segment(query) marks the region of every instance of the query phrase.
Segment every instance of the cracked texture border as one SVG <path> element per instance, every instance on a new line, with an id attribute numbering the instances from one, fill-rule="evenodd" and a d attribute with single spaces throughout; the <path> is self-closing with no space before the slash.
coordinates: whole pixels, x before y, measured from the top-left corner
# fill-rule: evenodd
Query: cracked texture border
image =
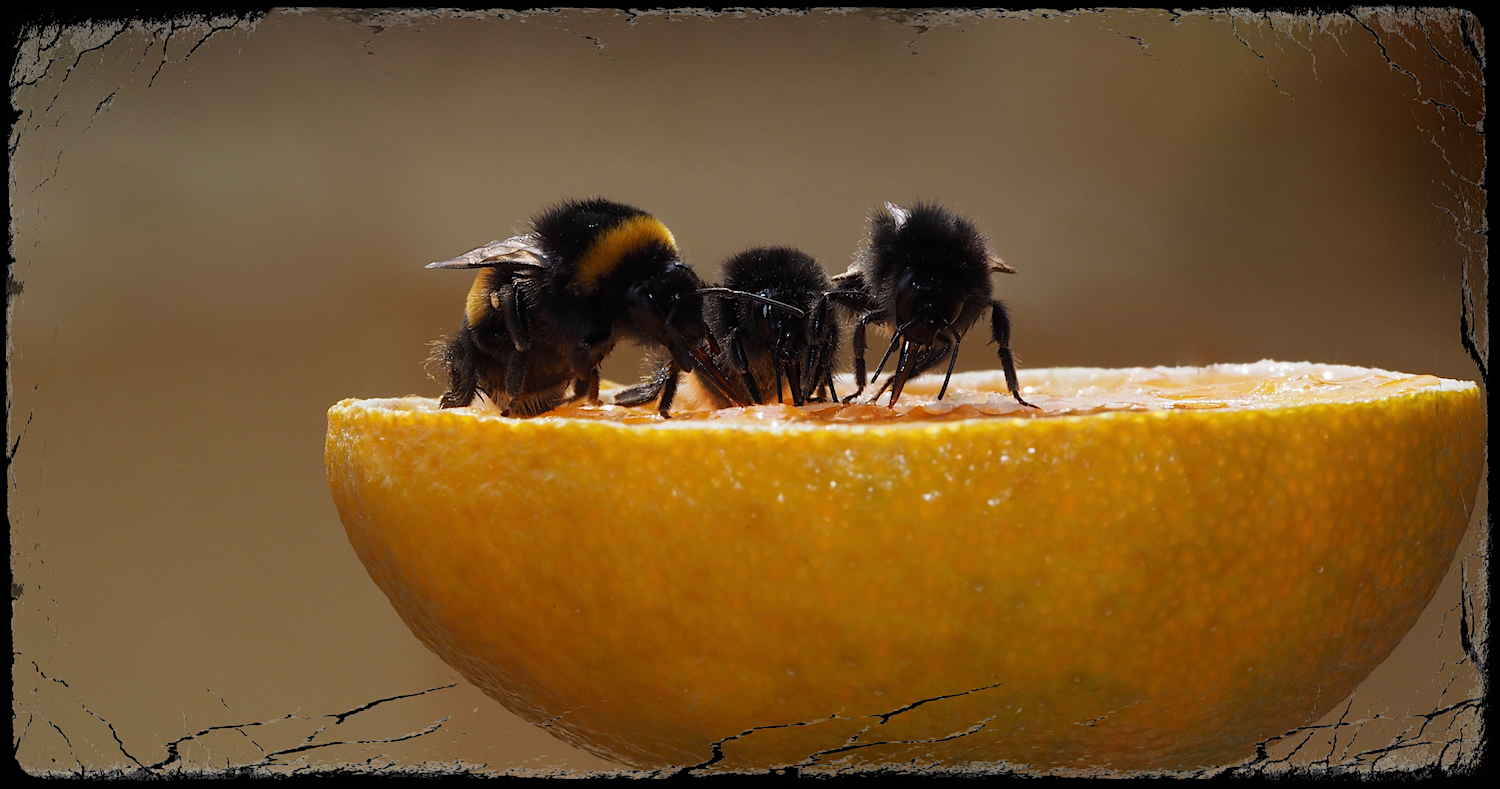
<path id="1" fill-rule="evenodd" d="M 1391 70 L 1412 82 L 1412 119 L 1448 162 L 1450 204 L 1432 206 L 1446 218 L 1465 257 L 1459 264 L 1460 320 L 1455 333 L 1487 388 L 1488 354 L 1487 185 L 1484 170 L 1448 158 L 1448 147 L 1470 145 L 1484 134 L 1484 32 L 1472 14 L 1439 9 L 1357 8 L 1347 12 L 1320 14 L 1232 11 L 1166 12 L 1174 25 L 1191 16 L 1209 17 L 1252 55 L 1281 96 L 1298 101 L 1298 83 L 1318 75 L 1314 45 L 1331 38 L 1348 57 L 1344 44 L 1361 35 L 1372 39 Z M 383 697 L 345 711 L 199 726 L 179 737 L 151 745 L 165 754 L 155 759 L 142 756 L 145 745 L 124 742 L 112 724 L 94 712 L 62 677 L 48 676 L 43 657 L 13 652 L 13 757 L 43 730 L 54 732 L 73 756 L 76 768 L 55 768 L 59 774 L 131 776 L 175 774 L 187 769 L 220 775 L 314 772 L 388 772 L 377 746 L 411 740 L 441 729 L 447 716 L 414 729 L 393 728 L 382 737 L 338 737 L 340 725 L 376 707 L 454 688 L 451 684 Z M 225 38 L 243 44 L 265 15 L 184 15 L 161 19 L 39 24 L 24 28 L 18 38 L 9 82 L 13 100 L 22 93 L 51 92 L 52 101 L 39 108 L 33 102 L 13 116 L 10 140 L 11 253 L 7 282 L 7 363 L 12 355 L 12 329 L 32 258 L 17 232 L 57 199 L 48 186 L 68 164 L 66 144 L 39 154 L 51 171 L 21 178 L 14 167 L 18 152 L 42 128 L 84 134 L 114 109 L 120 89 L 90 82 L 105 57 L 134 62 L 130 77 L 149 88 L 160 78 L 190 79 L 195 52 Z M 1351 717 L 1355 698 L 1348 700 L 1336 722 L 1298 727 L 1259 744 L 1254 758 L 1190 775 L 1372 774 L 1390 770 L 1423 774 L 1470 770 L 1488 745 L 1483 725 L 1487 693 L 1489 515 L 1484 514 L 1476 549 L 1459 559 L 1460 601 L 1443 618 L 1462 644 L 1461 664 L 1478 675 L 1476 694 L 1419 715 Z M 1067 21 L 1111 31 L 1153 58 L 1151 37 L 1129 33 L 1130 12 L 881 11 L 871 13 L 909 30 L 907 46 L 915 55 L 928 31 L 991 15 Z M 47 574 L 59 572 L 33 561 L 26 542 L 36 539 L 12 513 L 12 615 L 50 617 L 61 607 L 55 599 L 32 605 L 35 595 L 47 596 Z M 901 705 L 858 731 L 844 746 L 812 754 L 786 772 L 838 771 L 823 758 L 881 743 L 861 741 L 865 734 L 908 709 L 989 688 L 977 688 Z M 219 767 L 201 767 L 187 752 L 196 745 L 214 759 L 208 741 L 221 733 L 239 738 L 255 747 L 259 758 Z M 11 495 L 21 486 L 13 466 L 36 412 L 18 413 L 7 373 L 7 476 Z M 340 11 L 347 21 L 367 28 L 372 40 L 387 28 L 443 17 L 449 12 Z M 98 722 L 91 732 L 66 731 L 39 701 L 45 686 Z M 764 729 L 820 724 L 809 721 L 758 726 L 714 741 L 703 762 L 666 771 L 623 771 L 637 776 L 707 772 L 723 758 L 722 745 Z M 524 18 L 578 35 L 607 57 L 608 42 L 569 27 L 558 11 L 476 12 L 473 16 L 501 19 Z M 322 749 L 357 745 L 376 755 L 333 767 L 298 757 Z M 66 90 L 96 94 L 87 119 L 69 118 L 57 105 Z M 771 15 L 851 14 L 850 9 L 812 11 L 739 10 L 720 13 L 748 24 Z M 886 767 L 889 774 L 923 769 L 956 772 L 1025 772 L 1020 766 Z M 626 11 L 628 20 L 698 16 L 712 11 Z M 425 765 L 416 769 L 424 774 L 484 771 L 472 764 Z M 105 770 L 89 767 L 76 755 L 84 748 L 120 766 Z M 988 719 L 940 738 L 961 737 L 986 727 Z M 1308 55 L 1307 67 L 1287 54 L 1296 48 Z M 224 721 L 236 720 L 225 703 Z"/>

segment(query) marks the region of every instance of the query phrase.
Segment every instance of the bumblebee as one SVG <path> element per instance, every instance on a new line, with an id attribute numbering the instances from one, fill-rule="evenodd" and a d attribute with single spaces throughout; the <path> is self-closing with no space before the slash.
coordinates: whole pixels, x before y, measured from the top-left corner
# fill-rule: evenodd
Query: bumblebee
<path id="1" fill-rule="evenodd" d="M 430 264 L 427 268 L 480 268 L 468 294 L 462 327 L 434 354 L 450 378 L 439 404 L 445 408 L 469 405 L 481 392 L 510 416 L 533 416 L 580 397 L 599 403 L 599 366 L 620 338 L 667 350 L 666 376 L 674 382 L 683 370 L 694 370 L 709 389 L 729 403 L 746 404 L 746 397 L 730 383 L 704 346 L 711 336 L 703 315 L 704 282 L 682 262 L 672 234 L 658 219 L 640 209 L 601 199 L 562 202 L 534 218 L 531 233 L 491 243 L 454 258 Z"/>
<path id="2" fill-rule="evenodd" d="M 954 369 L 962 337 L 987 309 L 990 313 L 991 330 L 1010 394 L 1021 404 L 1032 408 L 1020 395 L 1010 341 L 1011 323 L 1004 303 L 992 297 L 991 273 L 1015 273 L 1014 269 L 989 251 L 986 239 L 970 221 L 936 204 L 918 203 L 909 209 L 887 202 L 871 215 L 868 240 L 847 271 L 832 278 L 835 288 L 829 298 L 858 315 L 851 332 L 856 390 L 845 402 L 858 396 L 866 386 L 866 326 L 873 324 L 892 328 L 892 339 L 875 372 L 877 378 L 892 353 L 898 353 L 895 369 L 876 392 L 875 400 L 889 388 L 893 406 L 910 378 L 948 360 L 947 372 L 937 398 L 942 400 Z"/>
<path id="3" fill-rule="evenodd" d="M 758 247 L 741 252 L 722 263 L 720 275 L 726 293 L 759 295 L 765 300 L 709 299 L 704 308 L 711 335 L 719 349 L 714 358 L 717 366 L 728 373 L 732 383 L 743 389 L 752 403 L 785 402 L 789 395 L 793 405 L 802 406 L 817 394 L 817 399 L 837 398 L 833 388 L 832 371 L 840 340 L 840 327 L 827 296 L 833 285 L 820 264 L 808 254 L 786 247 Z M 675 391 L 666 364 L 658 367 L 649 381 L 616 396 L 616 404 L 635 405 L 660 397 L 669 402 Z M 710 393 L 710 401 L 718 408 L 734 404 Z"/>

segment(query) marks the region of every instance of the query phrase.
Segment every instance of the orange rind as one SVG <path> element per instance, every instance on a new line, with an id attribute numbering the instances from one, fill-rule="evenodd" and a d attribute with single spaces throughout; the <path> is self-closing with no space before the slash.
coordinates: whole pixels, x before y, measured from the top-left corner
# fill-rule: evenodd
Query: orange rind
<path id="1" fill-rule="evenodd" d="M 648 407 L 569 406 L 542 417 L 510 420 L 480 406 L 443 410 L 430 398 L 347 400 L 331 408 L 325 458 L 334 499 L 354 551 L 411 630 L 446 662 L 517 715 L 592 753 L 627 766 L 741 769 L 848 764 L 1004 764 L 1037 768 L 1186 769 L 1249 758 L 1257 742 L 1317 719 L 1345 698 L 1409 631 L 1447 571 L 1469 521 L 1483 467 L 1487 424 L 1476 384 L 1353 367 L 1268 362 L 1200 368 L 1022 370 L 1026 409 L 1010 398 L 998 373 L 956 374 L 943 401 L 933 401 L 941 377 L 913 380 L 896 408 L 870 404 L 749 407 L 658 416 Z"/>

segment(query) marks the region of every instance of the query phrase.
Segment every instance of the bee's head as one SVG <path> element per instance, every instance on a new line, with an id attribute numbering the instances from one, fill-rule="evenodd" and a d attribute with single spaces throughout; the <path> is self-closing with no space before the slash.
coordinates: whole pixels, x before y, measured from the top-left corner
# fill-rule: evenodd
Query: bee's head
<path id="1" fill-rule="evenodd" d="M 940 331 L 957 320 L 963 308 L 965 300 L 962 289 L 918 277 L 913 270 L 907 268 L 899 278 L 893 293 L 894 301 L 895 322 L 907 339 L 920 345 L 932 345 Z"/>
<path id="2" fill-rule="evenodd" d="M 664 263 L 655 273 L 631 286 L 627 294 L 630 319 L 639 329 L 653 340 L 669 348 L 673 345 L 668 339 L 673 336 L 690 345 L 698 344 L 709 337 L 709 330 L 703 316 L 703 297 L 699 291 L 705 285 L 693 271 L 680 261 L 673 259 Z"/>
<path id="3" fill-rule="evenodd" d="M 703 315 L 703 282 L 686 266 L 674 258 L 650 276 L 631 285 L 626 292 L 625 320 L 639 335 L 667 349 L 678 369 L 695 371 L 709 387 L 737 406 L 749 404 L 747 396 L 729 381 L 709 355 L 719 351 Z"/>
<path id="4" fill-rule="evenodd" d="M 625 321 L 641 339 L 661 346 L 669 351 L 681 369 L 696 369 L 701 367 L 702 358 L 694 361 L 705 344 L 716 354 L 718 350 L 704 316 L 702 291 L 705 285 L 689 267 L 674 259 L 666 263 L 650 276 L 634 283 L 625 292 Z"/>
<path id="5" fill-rule="evenodd" d="M 798 350 L 806 346 L 806 316 L 789 313 L 781 308 L 768 304 L 751 302 L 740 305 L 746 315 L 748 326 L 766 347 L 773 349 L 778 360 L 783 364 L 791 363 L 796 359 Z"/>

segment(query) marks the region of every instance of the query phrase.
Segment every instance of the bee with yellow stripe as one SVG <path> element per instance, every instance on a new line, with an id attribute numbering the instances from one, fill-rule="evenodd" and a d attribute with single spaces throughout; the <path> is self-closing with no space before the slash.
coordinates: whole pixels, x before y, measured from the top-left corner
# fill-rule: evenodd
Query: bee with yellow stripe
<path id="1" fill-rule="evenodd" d="M 703 294 L 724 291 L 709 287 L 681 261 L 672 233 L 656 218 L 636 208 L 601 199 L 564 202 L 537 215 L 528 234 L 492 243 L 427 268 L 480 268 L 468 295 L 463 323 L 458 333 L 435 354 L 448 373 L 449 385 L 439 402 L 443 408 L 469 405 L 481 392 L 510 416 L 533 416 L 580 397 L 599 403 L 599 365 L 620 338 L 666 349 L 672 389 L 680 373 L 691 370 L 717 395 L 737 405 L 747 404 L 747 397 L 725 377 L 704 345 L 712 340 L 703 316 Z M 671 398 L 664 398 L 660 412 L 665 416 Z"/>

